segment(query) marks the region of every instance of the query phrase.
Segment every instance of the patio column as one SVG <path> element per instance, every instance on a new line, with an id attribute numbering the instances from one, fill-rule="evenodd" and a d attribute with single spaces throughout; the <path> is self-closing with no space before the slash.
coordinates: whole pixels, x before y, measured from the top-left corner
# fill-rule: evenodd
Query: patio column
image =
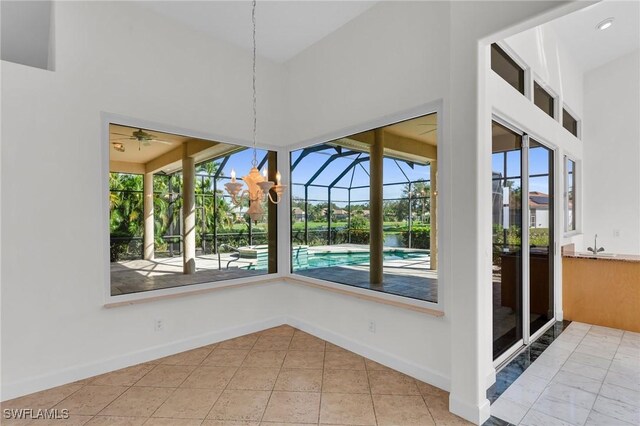
<path id="1" fill-rule="evenodd" d="M 374 140 L 370 150 L 370 284 L 375 285 L 380 285 L 383 281 L 383 174 L 384 136 L 381 129 L 374 130 Z"/>
<path id="2" fill-rule="evenodd" d="M 186 143 L 183 146 L 182 170 L 183 176 L 183 269 L 183 274 L 194 274 L 196 269 L 195 258 L 195 218 L 195 161 L 193 157 L 188 156 Z"/>
<path id="3" fill-rule="evenodd" d="M 146 260 L 153 260 L 155 248 L 154 245 L 154 211 L 153 188 L 153 173 L 145 173 L 143 183 L 143 212 L 144 222 L 143 245 L 143 258 Z"/>
<path id="4" fill-rule="evenodd" d="M 437 161 L 433 160 L 430 163 L 430 241 L 430 270 L 436 270 L 438 265 L 437 227 Z"/>

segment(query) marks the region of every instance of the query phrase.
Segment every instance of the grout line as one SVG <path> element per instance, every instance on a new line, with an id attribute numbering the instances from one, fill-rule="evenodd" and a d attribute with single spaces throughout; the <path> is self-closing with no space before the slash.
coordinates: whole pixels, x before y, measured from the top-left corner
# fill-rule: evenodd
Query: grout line
<path id="1" fill-rule="evenodd" d="M 228 386 L 231 382 L 248 356 L 251 351 L 257 342 L 263 330 L 256 333 L 251 333 L 248 335 L 254 334 L 258 334 L 258 336 L 251 346 L 248 353 L 244 357 L 240 366 L 235 367 L 236 369 L 233 375 L 221 391 L 219 395 L 203 419 L 202 423 L 207 419 L 214 407 L 226 390 Z M 219 342 L 213 350 L 217 349 L 219 344 L 224 342 Z M 225 341 L 233 340 L 234 339 L 229 339 Z M 243 337 L 242 335 L 238 337 Z M 244 348 L 240 350 L 245 350 Z M 266 405 L 265 408 L 266 411 Z"/>
<path id="2" fill-rule="evenodd" d="M 327 349 L 327 342 L 323 340 L 324 342 L 323 360 L 322 367 L 321 377 L 320 392 L 319 408 L 318 411 L 317 424 L 320 424 L 321 412 L 324 387 L 324 380 L 325 368 Z"/>
<path id="3" fill-rule="evenodd" d="M 369 391 L 370 401 L 371 399 L 373 411 L 376 424 L 377 425 L 378 425 L 378 421 L 377 414 L 373 398 L 369 373 L 369 368 L 366 361 L 367 358 L 363 357 L 363 361 L 365 366 L 365 374 L 366 374 Z"/>

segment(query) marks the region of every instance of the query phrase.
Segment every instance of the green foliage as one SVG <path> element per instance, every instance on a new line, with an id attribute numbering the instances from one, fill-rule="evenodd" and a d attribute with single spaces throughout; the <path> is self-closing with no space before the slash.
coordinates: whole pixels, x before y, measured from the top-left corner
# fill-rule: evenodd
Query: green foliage
<path id="1" fill-rule="evenodd" d="M 416 225 L 412 227 L 411 240 L 411 248 L 430 249 L 430 225 Z M 403 244 L 405 247 L 409 247 L 409 231 L 405 228 L 404 232 L 401 232 Z"/>
<path id="2" fill-rule="evenodd" d="M 140 258 L 142 254 L 142 239 L 144 232 L 143 203 L 143 176 L 123 173 L 110 173 L 110 209 L 111 261 Z M 220 166 L 215 161 L 197 165 L 195 185 L 196 205 L 196 245 L 206 247 L 210 252 L 213 230 L 216 225 L 219 234 L 232 233 L 239 231 L 237 237 L 221 236 L 229 240 L 230 244 L 236 246 L 249 244 L 247 218 L 240 218 L 240 223 L 234 223 L 232 207 L 223 196 L 222 190 L 218 189 L 214 198 L 214 176 Z M 157 255 L 167 251 L 170 244 L 178 244 L 180 240 L 180 220 L 182 205 L 182 175 L 155 175 L 153 180 L 154 192 L 154 237 Z M 253 227 L 253 244 L 267 243 L 265 225 Z"/>
<path id="3" fill-rule="evenodd" d="M 369 229 L 369 221 L 365 218 L 362 216 L 355 216 L 351 218 L 351 228 L 354 230 L 358 230 Z"/>

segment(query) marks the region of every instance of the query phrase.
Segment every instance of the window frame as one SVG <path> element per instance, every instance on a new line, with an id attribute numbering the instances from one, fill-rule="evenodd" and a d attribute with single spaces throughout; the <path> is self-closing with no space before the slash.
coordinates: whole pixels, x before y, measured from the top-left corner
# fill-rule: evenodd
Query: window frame
<path id="1" fill-rule="evenodd" d="M 560 119 L 559 121 L 563 129 L 565 130 L 578 139 L 581 140 L 582 132 L 582 121 L 574 111 L 565 103 L 563 103 L 563 107 L 559 117 Z M 564 124 L 564 114 L 565 112 L 575 120 L 576 124 L 576 132 L 575 134 L 566 128 Z"/>
<path id="2" fill-rule="evenodd" d="M 560 104 L 558 95 L 551 87 L 535 75 L 532 82 L 532 93 L 531 100 L 534 105 L 544 113 L 556 121 L 559 121 L 559 116 Z M 552 109 L 553 107 L 553 114 L 551 115 L 548 114 L 537 105 L 535 101 L 535 95 L 536 85 L 548 95 L 552 98 L 553 102 Z"/>
<path id="3" fill-rule="evenodd" d="M 222 135 L 203 132 L 182 128 L 171 124 L 154 122 L 143 119 L 102 111 L 100 115 L 101 127 L 101 180 L 102 186 L 101 191 L 102 215 L 100 223 L 101 231 L 100 241 L 102 253 L 103 306 L 109 308 L 147 302 L 151 301 L 197 294 L 228 288 L 250 285 L 270 285 L 276 282 L 281 282 L 283 275 L 282 262 L 283 254 L 278 243 L 278 268 L 276 273 L 211 282 L 206 282 L 168 288 L 118 295 L 111 295 L 110 251 L 109 246 L 110 239 L 109 220 L 110 216 L 109 195 L 110 151 L 109 124 L 119 124 L 125 126 L 153 129 L 159 132 L 169 133 L 201 139 L 210 140 L 251 148 L 253 143 L 247 140 L 239 140 Z M 265 144 L 260 144 L 259 149 L 278 152 L 277 159 L 278 167 L 282 167 L 283 148 Z M 278 226 L 275 236 L 278 242 L 282 240 L 282 227 Z M 278 207 L 278 221 L 280 225 L 283 207 Z M 283 179 L 285 185 L 287 180 Z"/>
<path id="4" fill-rule="evenodd" d="M 571 155 L 565 154 L 563 164 L 563 199 L 564 205 L 563 212 L 564 216 L 563 220 L 564 224 L 563 229 L 565 236 L 580 234 L 578 217 L 579 215 L 578 203 L 579 199 L 578 188 L 578 161 L 573 157 Z M 569 223 L 569 196 L 568 167 L 570 160 L 573 164 L 572 174 L 573 194 L 573 229 L 568 229 Z"/>
<path id="5" fill-rule="evenodd" d="M 527 63 L 509 46 L 502 41 L 489 44 L 490 53 L 489 51 L 489 69 L 502 79 L 507 84 L 519 93 L 523 95 L 528 99 L 532 100 L 533 94 L 533 88 L 531 74 L 531 69 Z M 523 71 L 523 89 L 521 90 L 513 86 L 492 68 L 491 53 L 494 45 L 498 47 L 506 56 L 508 61 L 512 62 Z"/>
<path id="6" fill-rule="evenodd" d="M 448 280 L 449 255 L 450 245 L 444 237 L 445 230 L 449 223 L 443 212 L 444 205 L 448 202 L 449 187 L 450 183 L 447 178 L 447 174 L 443 172 L 438 180 L 436 189 L 440 197 L 437 207 L 438 226 L 441 231 L 437 233 L 437 243 L 442 256 L 438 261 L 438 302 L 431 302 L 357 287 L 321 279 L 303 276 L 291 272 L 291 259 L 290 244 L 287 245 L 287 252 L 285 256 L 281 256 L 282 262 L 279 266 L 279 273 L 283 274 L 285 281 L 303 285 L 307 285 L 333 292 L 337 292 L 358 298 L 372 300 L 381 303 L 428 314 L 437 317 L 444 316 L 446 311 L 444 282 Z M 442 100 L 437 100 L 394 114 L 370 120 L 319 136 L 311 138 L 299 143 L 288 146 L 286 154 L 279 156 L 289 162 L 292 152 L 345 137 L 355 134 L 430 114 L 437 114 L 437 135 L 438 141 L 443 141 L 443 119 L 444 109 Z M 284 213 L 286 226 L 279 226 L 283 233 L 280 238 L 286 237 L 289 242 L 291 235 L 291 214 L 290 197 L 286 197 L 288 202 Z M 439 161 L 445 162 L 450 155 L 450 148 L 444 143 L 438 146 L 438 153 Z M 285 168 L 284 163 L 281 169 L 286 171 L 287 182 L 291 182 L 290 162 Z"/>

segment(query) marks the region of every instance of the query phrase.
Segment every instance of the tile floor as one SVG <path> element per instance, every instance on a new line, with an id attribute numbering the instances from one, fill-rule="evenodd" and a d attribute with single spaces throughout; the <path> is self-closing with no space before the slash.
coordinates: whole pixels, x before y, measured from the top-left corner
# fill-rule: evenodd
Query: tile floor
<path id="1" fill-rule="evenodd" d="M 596 426 L 623 426 L 640 424 L 640 334 L 580 323 L 572 322 L 549 346 L 497 399 L 491 406 L 491 415 L 511 424 L 531 426 L 543 425 Z"/>
<path id="2" fill-rule="evenodd" d="M 2 408 L 69 409 L 70 418 L 52 423 L 42 420 L 3 420 L 2 425 L 26 424 L 113 425 L 200 425 L 204 426 L 245 425 L 283 426 L 328 424 L 335 425 L 466 425 L 470 423 L 448 412 L 448 392 L 402 374 L 289 326 L 282 326 L 181 353 L 151 362 L 141 364 L 2 403 Z"/>

